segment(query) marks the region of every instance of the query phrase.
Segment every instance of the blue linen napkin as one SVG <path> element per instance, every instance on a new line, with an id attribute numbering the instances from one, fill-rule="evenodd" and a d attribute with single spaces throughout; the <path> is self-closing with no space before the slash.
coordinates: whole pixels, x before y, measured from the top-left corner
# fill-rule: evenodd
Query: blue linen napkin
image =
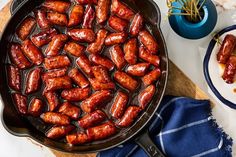
<path id="1" fill-rule="evenodd" d="M 152 139 L 160 150 L 168 157 L 190 157 L 188 156 L 199 157 L 203 156 L 206 157 L 228 157 L 232 156 L 231 151 L 232 143 L 232 139 L 227 135 L 223 131 L 216 123 L 211 114 L 211 109 L 209 100 L 196 100 L 189 98 L 184 97 L 180 97 L 166 96 L 162 101 L 160 108 L 155 115 L 149 128 L 149 131 Z M 129 141 L 122 145 L 112 149 L 98 153 L 97 157 L 147 157 L 144 151 L 133 141 Z"/>

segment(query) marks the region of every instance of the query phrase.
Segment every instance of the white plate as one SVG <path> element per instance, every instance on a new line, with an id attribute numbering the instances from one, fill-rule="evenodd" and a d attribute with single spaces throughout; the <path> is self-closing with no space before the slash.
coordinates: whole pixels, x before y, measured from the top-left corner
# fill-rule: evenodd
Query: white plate
<path id="1" fill-rule="evenodd" d="M 204 74 L 207 82 L 209 86 L 218 99 L 226 105 L 227 105 L 232 108 L 236 109 L 236 91 L 235 93 L 236 87 L 236 81 L 232 84 L 227 84 L 222 78 L 223 73 L 225 67 L 221 65 L 217 62 L 217 54 L 220 48 L 220 45 L 216 43 L 216 42 L 213 38 L 209 45 L 204 59 Z M 232 34 L 236 36 L 236 25 L 234 25 L 224 29 L 215 35 L 215 37 L 219 37 L 221 42 L 222 42 L 227 34 Z"/>

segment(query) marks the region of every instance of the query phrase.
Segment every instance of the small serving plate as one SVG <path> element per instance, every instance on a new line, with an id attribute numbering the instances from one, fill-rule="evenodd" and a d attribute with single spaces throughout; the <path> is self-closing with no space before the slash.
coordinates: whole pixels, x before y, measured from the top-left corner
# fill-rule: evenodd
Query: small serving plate
<path id="1" fill-rule="evenodd" d="M 217 43 L 215 39 L 219 37 L 220 41 L 223 41 L 226 35 L 228 34 L 232 34 L 236 36 L 236 25 L 232 25 L 222 30 L 218 33 L 215 36 L 211 41 L 208 47 L 204 60 L 204 74 L 207 82 L 210 88 L 217 98 L 224 104 L 232 108 L 236 109 L 236 81 L 232 84 L 227 84 L 222 78 L 223 73 L 225 68 L 225 66 L 217 62 L 217 54 L 220 48 L 220 44 Z"/>

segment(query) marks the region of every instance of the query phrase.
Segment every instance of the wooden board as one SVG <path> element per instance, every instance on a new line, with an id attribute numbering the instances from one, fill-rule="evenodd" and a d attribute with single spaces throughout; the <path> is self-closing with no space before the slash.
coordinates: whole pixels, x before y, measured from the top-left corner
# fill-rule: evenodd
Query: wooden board
<path id="1" fill-rule="evenodd" d="M 170 65 L 168 83 L 166 91 L 166 94 L 171 95 L 180 96 L 184 96 L 199 99 L 208 99 L 207 95 L 198 87 L 187 77 L 186 77 L 180 69 L 178 69 L 176 65 L 174 65 L 170 60 Z M 0 11 L 0 33 L 2 32 L 5 25 L 10 17 L 9 6 L 10 8 L 10 3 Z M 95 154 L 80 154 L 82 155 L 76 154 L 71 154 L 65 153 L 58 151 L 54 150 L 50 150 L 55 154 L 56 157 L 94 157 L 97 155 Z"/>

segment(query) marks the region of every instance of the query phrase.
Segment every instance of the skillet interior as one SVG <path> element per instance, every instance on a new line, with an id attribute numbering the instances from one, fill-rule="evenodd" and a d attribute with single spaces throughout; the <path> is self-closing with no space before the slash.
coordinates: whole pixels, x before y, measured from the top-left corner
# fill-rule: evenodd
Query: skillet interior
<path id="1" fill-rule="evenodd" d="M 26 136 L 30 137 L 40 143 L 47 146 L 61 151 L 72 152 L 85 153 L 99 151 L 107 149 L 118 145 L 128 140 L 136 135 L 146 125 L 153 115 L 157 109 L 164 93 L 167 81 L 168 69 L 168 59 L 166 47 L 163 37 L 159 28 L 160 18 L 160 12 L 158 8 L 155 3 L 151 0 L 141 1 L 143 0 L 136 1 L 135 3 L 131 0 L 123 0 L 123 2 L 127 3 L 130 7 L 136 11 L 140 11 L 143 16 L 151 23 L 150 28 L 160 46 L 161 65 L 162 73 L 160 80 L 157 84 L 157 92 L 153 100 L 146 110 L 146 111 L 142 113 L 135 124 L 125 130 L 110 138 L 105 140 L 79 146 L 70 146 L 67 144 L 59 142 L 46 138 L 44 134 L 37 129 L 27 120 L 19 115 L 16 110 L 12 101 L 10 94 L 10 90 L 7 84 L 7 77 L 5 69 L 7 57 L 8 47 L 8 43 L 11 42 L 13 35 L 14 35 L 16 26 L 21 22 L 23 18 L 31 12 L 35 7 L 40 5 L 43 1 L 27 0 L 29 1 L 24 1 L 22 7 L 19 7 L 15 14 L 12 17 L 4 31 L 0 44 L 0 48 L 1 52 L 0 54 L 1 62 L 0 70 L 2 71 L 0 74 L 0 89 L 1 93 L 2 101 L 4 105 L 4 109 L 2 115 L 2 119 L 4 126 L 8 131 L 14 135 L 19 136 Z"/>

